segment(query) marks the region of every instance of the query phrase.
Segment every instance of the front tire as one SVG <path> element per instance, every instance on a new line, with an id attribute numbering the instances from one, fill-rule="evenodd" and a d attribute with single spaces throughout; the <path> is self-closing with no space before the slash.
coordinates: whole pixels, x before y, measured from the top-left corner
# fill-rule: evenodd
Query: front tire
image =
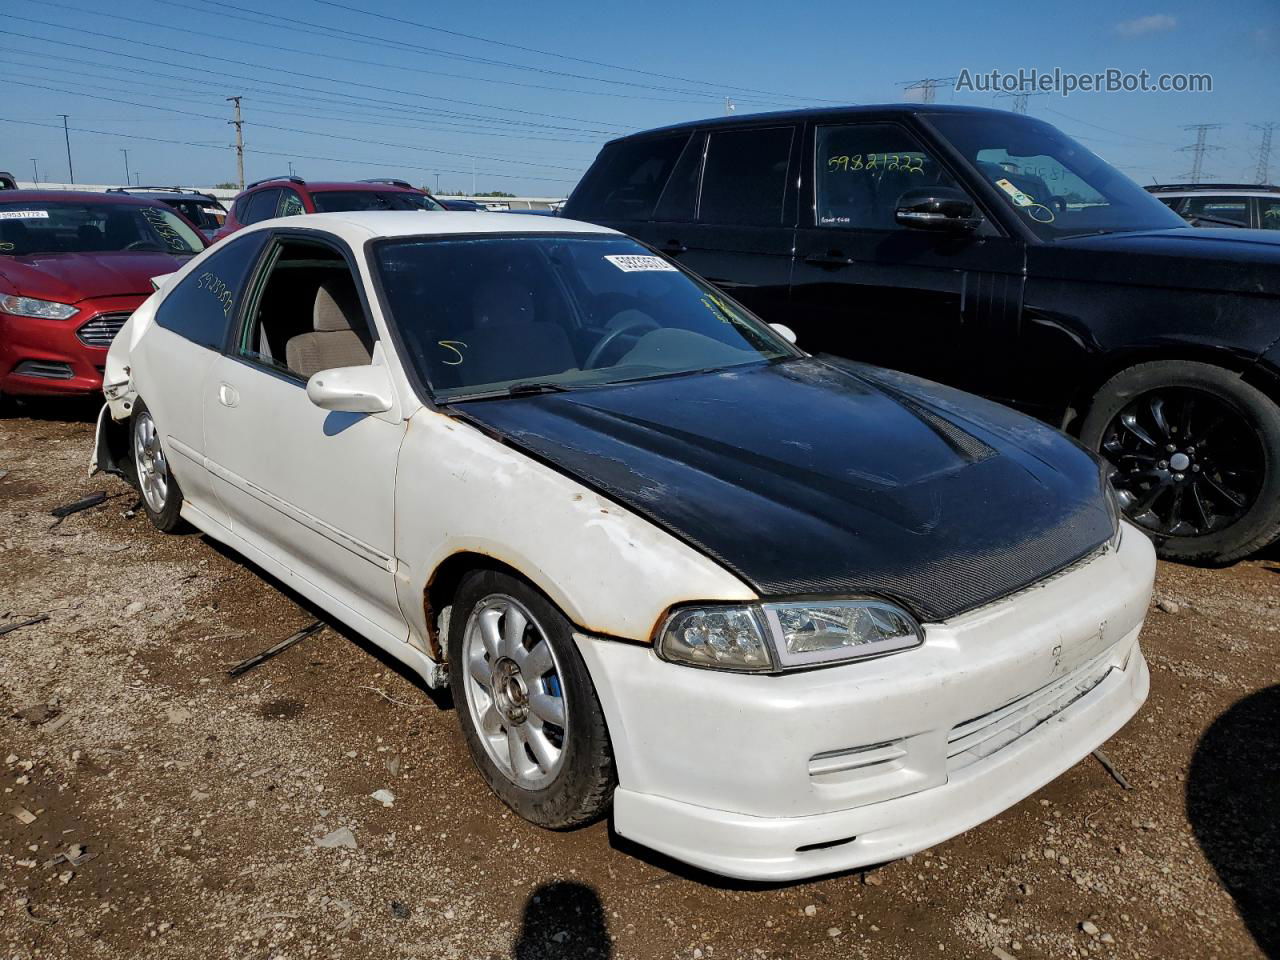
<path id="1" fill-rule="evenodd" d="M 173 476 L 161 444 L 160 435 L 152 416 L 140 399 L 135 405 L 130 424 L 131 458 L 133 478 L 142 497 L 142 506 L 153 525 L 163 532 L 170 533 L 179 529 L 182 522 L 180 518 L 183 496 L 176 480 Z"/>
<path id="2" fill-rule="evenodd" d="M 1160 361 L 1135 365 L 1111 378 L 1099 391 L 1081 429 L 1081 442 L 1107 459 L 1116 469 L 1113 481 L 1126 516 L 1152 538 L 1162 558 L 1187 562 L 1229 563 L 1254 553 L 1280 536 L 1280 410 L 1272 400 L 1231 371 L 1208 364 L 1188 361 Z"/>
<path id="3" fill-rule="evenodd" d="M 449 633 L 450 682 L 461 726 L 473 759 L 492 791 L 520 816 L 545 828 L 567 829 L 589 823 L 606 813 L 617 780 L 605 720 L 588 671 L 574 643 L 572 625 L 544 596 L 523 581 L 498 571 L 479 571 L 463 579 L 454 600 Z"/>

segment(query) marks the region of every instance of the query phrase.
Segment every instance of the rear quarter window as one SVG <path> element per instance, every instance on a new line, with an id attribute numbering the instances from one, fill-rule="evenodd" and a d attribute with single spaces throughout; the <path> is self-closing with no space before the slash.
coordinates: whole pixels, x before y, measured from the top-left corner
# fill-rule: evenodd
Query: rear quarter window
<path id="1" fill-rule="evenodd" d="M 646 220 L 650 218 L 675 165 L 690 137 L 687 132 L 678 135 L 607 144 L 572 195 L 564 210 L 566 217 L 598 222 Z"/>
<path id="2" fill-rule="evenodd" d="M 267 236 L 267 231 L 259 231 L 240 237 L 234 237 L 219 245 L 218 250 L 196 266 L 161 303 L 155 317 L 156 324 L 200 346 L 221 351 L 226 341 L 228 328 L 243 297 L 247 279 Z"/>

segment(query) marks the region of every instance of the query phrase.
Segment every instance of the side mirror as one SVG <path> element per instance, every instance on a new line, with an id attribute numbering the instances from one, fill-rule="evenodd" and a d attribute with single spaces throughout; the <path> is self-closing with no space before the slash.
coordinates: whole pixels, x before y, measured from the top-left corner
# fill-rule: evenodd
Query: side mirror
<path id="1" fill-rule="evenodd" d="M 309 400 L 320 408 L 333 411 L 353 413 L 381 413 L 390 410 L 393 405 L 393 392 L 391 379 L 385 366 L 373 364 L 330 369 L 318 372 L 309 379 L 306 390 Z"/>
<path id="2" fill-rule="evenodd" d="M 771 323 L 770 326 L 774 331 L 790 343 L 794 345 L 797 341 L 797 335 L 793 329 L 786 325 L 777 323 Z"/>
<path id="3" fill-rule="evenodd" d="M 895 212 L 895 221 L 901 225 L 912 228 L 954 233 L 966 233 L 974 231 L 982 222 L 982 217 L 976 213 L 973 202 L 963 191 L 951 187 L 935 186 L 927 188 L 916 188 L 904 192 L 899 199 Z"/>

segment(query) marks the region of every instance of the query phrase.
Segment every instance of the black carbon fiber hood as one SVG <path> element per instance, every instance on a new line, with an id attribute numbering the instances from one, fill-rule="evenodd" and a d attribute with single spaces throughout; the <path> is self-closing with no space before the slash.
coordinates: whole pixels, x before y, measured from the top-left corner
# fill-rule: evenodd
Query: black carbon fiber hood
<path id="1" fill-rule="evenodd" d="M 1112 528 L 1098 467 L 1091 456 L 1058 432 L 1003 407 L 927 381 L 839 360 L 811 358 L 727 371 L 563 393 L 455 403 L 452 412 L 631 508 L 719 562 L 764 596 L 869 594 L 897 600 L 925 621 L 943 620 L 1027 586 L 1090 553 L 1109 538 Z"/>

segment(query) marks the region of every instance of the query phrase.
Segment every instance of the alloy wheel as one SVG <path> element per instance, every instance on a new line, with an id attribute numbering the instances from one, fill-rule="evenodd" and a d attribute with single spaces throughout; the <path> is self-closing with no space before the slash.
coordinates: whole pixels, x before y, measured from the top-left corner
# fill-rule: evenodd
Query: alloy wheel
<path id="1" fill-rule="evenodd" d="M 148 412 L 142 411 L 135 419 L 133 444 L 137 480 L 144 499 L 152 511 L 157 514 L 163 511 L 168 498 L 169 473 L 165 456 L 161 447 L 158 433 L 153 420 Z"/>
<path id="2" fill-rule="evenodd" d="M 1254 429 L 1234 407 L 1208 392 L 1191 388 L 1165 388 L 1144 393 L 1129 402 L 1108 425 L 1102 439 L 1101 452 L 1117 470 L 1111 479 L 1126 517 L 1139 526 L 1162 537 L 1195 537 L 1219 531 L 1241 519 L 1255 503 L 1265 475 L 1264 451 Z"/>
<path id="3" fill-rule="evenodd" d="M 474 606 L 463 636 L 464 679 L 471 718 L 488 755 L 504 776 L 523 789 L 538 790 L 550 784 L 562 766 L 568 741 L 568 708 L 563 693 L 560 665 L 544 631 L 527 608 L 510 596 L 495 593 Z"/>

